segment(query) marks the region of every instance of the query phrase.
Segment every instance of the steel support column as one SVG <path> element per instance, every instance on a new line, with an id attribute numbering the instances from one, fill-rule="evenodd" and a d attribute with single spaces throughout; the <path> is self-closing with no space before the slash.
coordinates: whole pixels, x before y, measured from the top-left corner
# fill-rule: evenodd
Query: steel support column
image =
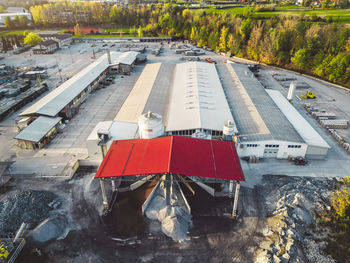
<path id="1" fill-rule="evenodd" d="M 234 199 L 233 206 L 232 217 L 234 220 L 237 216 L 238 208 L 238 200 L 240 187 L 240 183 L 239 181 L 235 181 L 238 183 L 236 183 L 236 187 Z"/>
<path id="2" fill-rule="evenodd" d="M 108 211 L 108 202 L 105 189 L 104 183 L 104 179 L 102 178 L 100 178 L 100 183 L 102 195 L 103 203 L 104 212 Z"/>

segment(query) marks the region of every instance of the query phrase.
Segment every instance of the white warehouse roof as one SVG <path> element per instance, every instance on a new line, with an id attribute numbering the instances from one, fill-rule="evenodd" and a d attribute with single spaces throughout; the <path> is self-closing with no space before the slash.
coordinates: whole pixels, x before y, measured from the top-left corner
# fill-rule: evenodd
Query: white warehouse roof
<path id="1" fill-rule="evenodd" d="M 128 65 L 132 65 L 135 61 L 137 57 L 140 53 L 135 51 L 129 51 L 122 53 L 117 59 L 117 60 L 113 62 L 113 66 L 116 65 L 121 65 L 119 64 Z"/>
<path id="2" fill-rule="evenodd" d="M 113 121 L 134 122 L 138 122 L 139 116 L 146 112 L 151 111 L 163 115 L 165 115 L 168 105 L 168 96 L 175 64 L 165 63 L 155 63 L 151 64 L 147 64 L 121 108 Z M 166 116 L 162 116 L 164 121 Z"/>
<path id="3" fill-rule="evenodd" d="M 317 146 L 319 147 L 330 148 L 330 147 L 326 142 L 319 134 L 302 116 L 288 101 L 279 91 L 273 90 L 266 90 L 269 95 L 276 104 L 303 139 L 308 145 Z"/>
<path id="4" fill-rule="evenodd" d="M 107 53 L 88 66 L 58 87 L 37 102 L 27 109 L 20 114 L 20 116 L 30 115 L 34 114 L 54 117 L 67 105 L 87 87 L 102 73 L 109 67 Z M 112 62 L 116 60 L 121 54 L 120 52 L 111 52 L 111 58 Z"/>
<path id="5" fill-rule="evenodd" d="M 54 127 L 60 122 L 62 118 L 61 117 L 57 117 L 53 118 L 44 116 L 40 116 L 18 134 L 14 137 L 15 139 L 29 141 L 34 142 L 38 142 Z"/>
<path id="6" fill-rule="evenodd" d="M 176 65 L 171 97 L 167 119 L 166 131 L 176 131 L 198 129 L 205 129 L 209 130 L 222 131 L 224 123 L 228 120 L 234 121 L 216 70 L 215 65 L 201 62 L 188 62 Z"/>

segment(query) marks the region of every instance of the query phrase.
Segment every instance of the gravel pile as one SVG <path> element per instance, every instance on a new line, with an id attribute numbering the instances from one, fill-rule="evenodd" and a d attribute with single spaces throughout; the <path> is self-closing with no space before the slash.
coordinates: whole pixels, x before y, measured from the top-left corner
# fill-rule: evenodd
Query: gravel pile
<path id="1" fill-rule="evenodd" d="M 13 236 L 20 226 L 22 222 L 29 223 L 31 228 L 34 227 L 42 221 L 49 217 L 50 211 L 51 211 L 57 208 L 61 205 L 61 201 L 58 200 L 58 196 L 51 192 L 45 191 L 41 191 L 27 190 L 27 191 L 17 194 L 3 202 L 0 202 L 0 236 L 3 237 L 9 236 Z"/>
<path id="2" fill-rule="evenodd" d="M 263 177 L 262 193 L 265 198 L 265 207 L 267 214 L 265 227 L 261 233 L 264 237 L 263 241 L 259 244 L 259 248 L 256 252 L 256 262 L 262 263 L 275 262 L 313 262 L 334 263 L 334 260 L 323 252 L 325 246 L 325 242 L 313 240 L 316 236 L 312 229 L 312 225 L 316 223 L 316 212 L 322 210 L 330 210 L 330 204 L 329 193 L 336 188 L 336 181 L 331 179 L 323 178 L 294 177 L 280 176 L 271 176 L 267 175 Z"/>

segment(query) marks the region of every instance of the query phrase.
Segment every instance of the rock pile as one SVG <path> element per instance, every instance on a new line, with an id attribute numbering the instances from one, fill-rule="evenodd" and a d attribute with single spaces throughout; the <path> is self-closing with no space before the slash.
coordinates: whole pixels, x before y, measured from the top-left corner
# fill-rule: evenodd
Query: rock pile
<path id="1" fill-rule="evenodd" d="M 51 192 L 45 191 L 41 191 L 27 190 L 27 191 L 14 195 L 13 197 L 9 198 L 2 202 L 0 202 L 0 236 L 4 237 L 9 236 L 13 236 L 20 226 L 22 222 L 29 223 L 30 227 L 34 227 L 42 221 L 49 217 L 50 211 L 58 208 L 61 204 L 61 202 L 55 194 Z"/>
<path id="2" fill-rule="evenodd" d="M 333 259 L 323 253 L 325 242 L 316 242 L 314 238 L 315 234 L 312 231 L 312 225 L 315 224 L 315 212 L 321 210 L 330 210 L 329 192 L 335 188 L 336 184 L 335 180 L 324 178 L 290 177 L 284 176 L 275 176 L 265 175 L 262 180 L 261 193 L 265 198 L 266 220 L 266 224 L 261 233 L 263 237 L 256 252 L 256 262 L 331 262 L 335 262 Z"/>

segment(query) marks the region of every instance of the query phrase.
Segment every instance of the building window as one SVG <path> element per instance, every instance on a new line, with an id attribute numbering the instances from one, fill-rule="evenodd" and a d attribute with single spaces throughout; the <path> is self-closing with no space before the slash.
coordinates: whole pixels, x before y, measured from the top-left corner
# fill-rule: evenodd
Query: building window
<path id="1" fill-rule="evenodd" d="M 265 147 L 268 148 L 279 148 L 279 145 L 266 144 Z"/>
<path id="2" fill-rule="evenodd" d="M 301 148 L 301 145 L 288 145 L 288 148 Z"/>

